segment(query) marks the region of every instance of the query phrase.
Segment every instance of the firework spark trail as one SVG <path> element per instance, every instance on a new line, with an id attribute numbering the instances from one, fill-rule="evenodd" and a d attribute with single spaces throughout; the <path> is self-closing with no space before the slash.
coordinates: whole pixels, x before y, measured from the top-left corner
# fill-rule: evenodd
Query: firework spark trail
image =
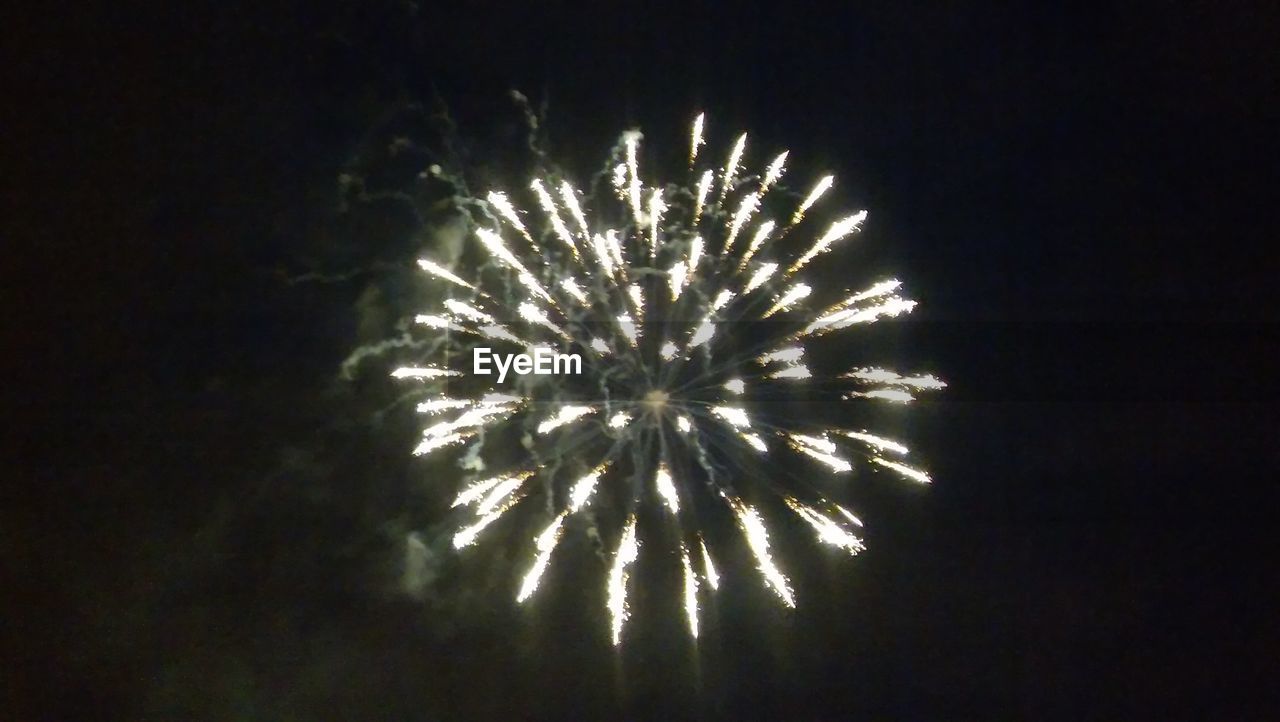
<path id="1" fill-rule="evenodd" d="M 847 474 L 863 462 L 919 483 L 930 483 L 927 471 L 892 459 L 907 456 L 907 446 L 870 431 L 816 427 L 807 419 L 778 417 L 757 402 L 791 394 L 809 378 L 842 384 L 839 399 L 902 403 L 946 385 L 935 377 L 861 365 L 835 377 L 806 356 L 807 344 L 830 333 L 908 314 L 916 303 L 898 295 L 899 280 L 880 280 L 860 291 L 834 294 L 800 277 L 811 262 L 863 227 L 866 210 L 840 218 L 806 242 L 800 238 L 813 224 L 803 222 L 834 184 L 834 176 L 823 176 L 782 220 L 770 216 L 793 198 L 782 182 L 790 152 L 782 151 L 757 175 L 743 170 L 747 133 L 738 134 L 722 169 L 700 167 L 707 120 L 699 113 L 689 134 L 689 189 L 641 178 L 639 130 L 624 133 L 604 174 L 612 178 L 611 193 L 581 193 L 555 169 L 545 169 L 527 183 L 528 197 L 542 215 L 530 223 L 508 195 L 495 189 L 471 207 L 480 211 L 473 234 L 492 260 L 469 279 L 430 259 L 417 261 L 426 277 L 464 298 L 445 297 L 441 309 L 414 316 L 416 328 L 529 349 L 545 337 L 588 354 L 582 379 L 520 380 L 478 392 L 437 353 L 392 371 L 394 378 L 416 381 L 417 411 L 430 419 L 414 452 L 420 456 L 469 444 L 465 459 L 479 460 L 486 447 L 484 430 L 503 424 L 519 424 L 528 458 L 517 469 L 473 481 L 456 492 L 451 506 L 470 517 L 453 533 L 453 547 L 464 550 L 526 499 L 545 496 L 551 520 L 533 538 L 533 559 L 516 588 L 516 601 L 528 602 L 543 580 L 560 540 L 570 526 L 619 530 L 605 584 L 612 642 L 619 645 L 629 615 L 628 585 L 643 542 L 636 508 L 651 498 L 664 508 L 663 523 L 681 537 L 668 550 L 678 551 L 683 582 L 679 594 L 691 636 L 698 639 L 701 599 L 721 589 L 720 576 L 699 526 L 699 497 L 709 493 L 725 502 L 766 586 L 789 608 L 796 604 L 790 581 L 774 559 L 760 503 L 784 505 L 814 531 L 817 542 L 854 554 L 863 549 L 858 516 L 825 498 L 810 481 L 814 473 Z M 718 323 L 769 318 L 771 329 L 733 348 Z M 612 442 L 612 448 L 594 469 L 575 468 L 580 450 Z M 730 485 L 757 485 L 772 496 L 741 495 Z M 611 462 L 620 449 L 628 449 L 632 461 L 618 468 Z M 603 494 L 588 513 L 579 514 L 603 487 L 624 492 Z M 666 322 L 659 333 L 645 330 L 646 317 Z M 816 312 L 807 307 L 811 297 L 829 305 Z M 445 393 L 441 385 L 452 378 L 461 390 Z M 513 232 L 525 242 L 507 243 Z"/>

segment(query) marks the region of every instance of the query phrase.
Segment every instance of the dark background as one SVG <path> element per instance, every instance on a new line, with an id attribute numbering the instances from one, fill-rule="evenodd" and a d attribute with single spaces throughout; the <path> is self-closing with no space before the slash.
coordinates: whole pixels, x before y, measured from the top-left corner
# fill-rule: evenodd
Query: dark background
<path id="1" fill-rule="evenodd" d="M 1119 3 L 1086 8 L 951 8 L 903 2 L 858 9 L 768 5 L 664 11 L 636 2 L 580 11 L 556 4 L 182 3 L 27 9 L 4 26 L 3 174 L 5 471 L 0 511 L 4 611 L 0 616 L 0 718 L 18 720 L 641 718 L 904 719 L 1274 719 L 1276 654 L 1277 349 L 1274 144 L 1278 12 L 1265 4 Z M 391 397 L 380 381 L 335 382 L 346 353 L 383 330 L 403 308 L 372 273 L 341 283 L 287 283 L 289 277 L 412 258 L 414 244 L 395 246 L 396 225 L 368 230 L 368 246 L 339 217 L 339 177 L 405 103 L 442 97 L 477 156 L 519 132 L 508 89 L 548 102 L 551 150 L 581 174 L 593 169 L 621 128 L 636 124 L 674 144 L 697 109 L 708 110 L 717 153 L 739 128 L 841 178 L 841 198 L 870 207 L 869 251 L 924 303 L 902 354 L 953 383 L 943 397 L 912 409 L 907 437 L 928 456 L 933 488 L 886 490 L 868 512 L 870 552 L 851 561 L 804 552 L 793 567 L 801 607 L 783 616 L 752 580 L 724 602 L 695 656 L 678 629 L 657 621 L 616 655 L 603 636 L 598 593 L 561 582 L 530 612 L 483 591 L 506 573 L 427 551 L 425 592 L 398 592 L 407 534 L 442 523 L 420 491 L 435 471 L 407 459 L 412 427 L 371 422 Z"/>

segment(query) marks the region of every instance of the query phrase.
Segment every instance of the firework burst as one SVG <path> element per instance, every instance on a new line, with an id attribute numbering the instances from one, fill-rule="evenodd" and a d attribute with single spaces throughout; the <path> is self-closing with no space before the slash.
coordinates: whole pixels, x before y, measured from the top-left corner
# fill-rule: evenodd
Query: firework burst
<path id="1" fill-rule="evenodd" d="M 420 269 L 440 287 L 442 303 L 414 320 L 444 342 L 431 357 L 393 371 L 395 377 L 421 385 L 418 411 L 427 419 L 417 455 L 466 452 L 467 469 L 485 469 L 486 440 L 514 428 L 519 444 L 505 444 L 504 470 L 464 484 L 452 504 L 470 515 L 452 539 L 458 550 L 483 541 L 484 532 L 529 498 L 540 498 L 548 510 L 544 526 L 533 535 L 516 599 L 522 603 L 534 596 L 564 534 L 598 524 L 606 541 L 605 585 L 613 642 L 620 643 L 628 615 L 628 584 L 647 536 L 662 537 L 675 551 L 683 586 L 678 592 L 691 635 L 698 636 L 700 600 L 720 589 L 720 576 L 698 522 L 716 509 L 734 520 L 766 586 L 787 607 L 796 604 L 790 581 L 773 558 L 761 503 L 791 511 L 820 541 L 854 555 L 863 549 L 858 516 L 792 474 L 792 467 L 846 476 L 858 465 L 928 484 L 928 473 L 906 461 L 907 446 L 864 429 L 822 427 L 790 405 L 806 387 L 822 383 L 829 401 L 903 403 L 946 384 L 929 375 L 859 367 L 822 379 L 810 369 L 809 349 L 824 336 L 908 313 L 916 304 L 900 295 L 897 279 L 873 281 L 858 289 L 834 291 L 805 283 L 803 272 L 860 231 L 868 216 L 864 210 L 821 222 L 813 216 L 835 179 L 827 175 L 798 193 L 782 186 L 788 153 L 774 155 L 757 174 L 747 169 L 748 135 L 738 135 L 722 164 L 705 162 L 705 118 L 697 116 L 689 139 L 688 184 L 659 184 L 643 179 L 639 131 L 625 132 L 604 175 L 608 186 L 587 196 L 553 171 L 530 180 L 526 214 L 501 191 L 465 201 L 481 255 L 472 276 L 437 259 L 420 259 Z M 549 347 L 580 360 L 578 374 L 518 375 L 503 383 L 470 372 L 472 357 L 460 351 L 481 348 L 521 354 Z M 665 531 L 637 521 L 647 505 L 655 507 Z"/>

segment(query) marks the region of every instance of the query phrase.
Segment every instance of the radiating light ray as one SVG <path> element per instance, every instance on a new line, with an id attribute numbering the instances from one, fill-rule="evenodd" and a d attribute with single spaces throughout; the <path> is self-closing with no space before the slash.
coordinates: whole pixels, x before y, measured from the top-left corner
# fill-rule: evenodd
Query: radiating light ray
<path id="1" fill-rule="evenodd" d="M 629 614 L 626 596 L 626 591 L 629 574 L 626 568 L 638 558 L 639 545 L 635 531 L 636 524 L 634 514 L 627 521 L 610 573 L 607 590 L 608 594 L 608 605 L 612 622 L 612 639 L 614 646 L 620 644 L 622 631 Z"/>

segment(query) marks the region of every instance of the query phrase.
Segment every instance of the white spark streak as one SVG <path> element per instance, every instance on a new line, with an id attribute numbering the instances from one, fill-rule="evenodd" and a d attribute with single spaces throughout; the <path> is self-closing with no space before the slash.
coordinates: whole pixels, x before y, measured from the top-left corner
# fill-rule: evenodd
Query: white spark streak
<path id="1" fill-rule="evenodd" d="M 807 211 L 821 198 L 823 194 L 833 186 L 834 182 L 834 176 L 828 175 L 819 180 L 815 186 L 801 204 L 791 219 L 790 224 L 795 225 L 802 219 Z"/>
<path id="2" fill-rule="evenodd" d="M 457 495 L 451 505 L 451 507 L 455 507 L 469 504 L 481 498 L 489 491 L 506 480 L 510 477 L 498 476 L 487 479 L 476 481 Z"/>
<path id="3" fill-rule="evenodd" d="M 699 113 L 693 123 L 691 135 L 691 141 L 689 159 L 689 165 L 692 169 L 700 147 L 703 143 L 704 113 Z"/>
<path id="4" fill-rule="evenodd" d="M 766 263 L 759 267 L 749 280 L 748 283 L 744 289 L 744 293 L 749 293 L 758 288 L 771 278 L 777 270 L 780 264 L 775 263 Z"/>
<path id="5" fill-rule="evenodd" d="M 872 462 L 893 470 L 906 477 L 921 483 L 931 483 L 931 478 L 925 471 L 907 466 L 903 464 L 876 456 L 871 458 Z"/>
<path id="6" fill-rule="evenodd" d="M 776 379 L 795 379 L 799 380 L 812 378 L 812 373 L 806 365 L 800 364 L 790 366 L 769 374 L 767 378 Z"/>
<path id="7" fill-rule="evenodd" d="M 795 602 L 787 579 L 776 566 L 770 555 L 767 529 L 755 509 L 737 500 L 732 500 L 732 505 L 749 546 L 768 585 L 788 607 L 795 607 Z"/>
<path id="8" fill-rule="evenodd" d="M 738 270 L 743 270 L 765 241 L 776 225 L 772 219 L 762 224 L 757 230 L 743 256 L 739 263 Z M 778 264 L 769 264 L 776 268 Z"/>
<path id="9" fill-rule="evenodd" d="M 625 412 L 616 412 L 609 420 L 608 424 L 610 428 L 618 429 L 623 428 L 631 421 L 631 415 Z"/>
<path id="10" fill-rule="evenodd" d="M 497 233 L 480 227 L 476 232 L 477 237 L 489 252 L 503 263 L 516 272 L 520 282 L 541 298 L 550 301 L 551 297 L 538 281 L 528 270 L 511 252 Z"/>
<path id="11" fill-rule="evenodd" d="M 561 288 L 571 295 L 581 304 L 586 305 L 588 302 L 586 295 L 578 285 L 575 279 L 568 277 L 561 280 L 560 284 Z"/>
<path id="12" fill-rule="evenodd" d="M 690 561 L 687 548 L 681 545 L 681 557 L 684 574 L 684 606 L 692 637 L 696 639 L 698 635 L 698 586 L 697 579 Z"/>
<path id="13" fill-rule="evenodd" d="M 601 465 L 581 478 L 573 487 L 570 492 L 570 501 L 569 508 L 570 512 L 577 512 L 593 495 L 601 476 L 608 467 Z"/>
<path id="14" fill-rule="evenodd" d="M 747 138 L 747 134 L 743 133 L 737 140 L 734 145 L 724 169 L 722 179 L 722 183 L 719 196 L 721 201 L 723 201 L 735 178 L 744 151 Z"/>
<path id="15" fill-rule="evenodd" d="M 705 206 L 706 199 L 709 193 L 714 177 L 713 171 L 707 169 L 697 184 L 695 205 L 692 222 L 695 227 L 698 224 Z"/>
<path id="16" fill-rule="evenodd" d="M 760 196 L 758 191 L 745 195 L 740 202 L 737 212 L 733 215 L 722 253 L 727 255 L 730 251 L 739 232 L 749 221 L 751 217 L 757 209 Z"/>
<path id="17" fill-rule="evenodd" d="M 788 151 L 783 151 L 770 165 L 766 171 L 762 183 L 762 191 L 768 189 L 781 178 L 785 170 L 785 165 L 788 154 Z"/>
<path id="18" fill-rule="evenodd" d="M 536 539 L 535 544 L 538 554 L 532 567 L 525 577 L 517 597 L 517 602 L 523 603 L 536 590 L 541 578 L 549 563 L 551 555 L 558 541 L 561 532 L 562 526 L 567 514 L 563 512 L 552 521 Z"/>
<path id="19" fill-rule="evenodd" d="M 627 567 L 637 559 L 639 548 L 635 532 L 635 517 L 631 516 L 628 520 L 617 550 L 609 577 L 608 588 L 608 606 L 612 621 L 612 640 L 615 647 L 620 643 L 622 630 L 629 613 L 626 597 L 626 590 L 628 579 Z"/>
<path id="20" fill-rule="evenodd" d="M 812 291 L 811 287 L 806 284 L 801 283 L 796 285 L 791 288 L 780 298 L 763 314 L 762 318 L 769 318 L 780 310 L 789 309 L 794 303 L 807 297 Z"/>
<path id="21" fill-rule="evenodd" d="M 746 413 L 743 409 L 723 406 L 713 406 L 709 409 L 713 414 L 719 417 L 732 426 L 736 428 L 749 428 L 751 424 L 749 419 Z"/>
<path id="22" fill-rule="evenodd" d="M 461 375 L 460 372 L 432 367 L 401 367 L 394 370 L 391 374 L 392 377 L 399 379 L 406 378 L 423 379 L 427 379 Z"/>
<path id="23" fill-rule="evenodd" d="M 579 419 L 595 411 L 595 407 L 583 405 L 571 405 L 567 404 L 560 407 L 555 416 L 542 422 L 537 428 L 537 433 L 542 434 Z"/>
<path id="24" fill-rule="evenodd" d="M 770 352 L 757 358 L 757 362 L 761 364 L 766 364 L 778 362 L 788 364 L 794 364 L 800 362 L 804 354 L 804 348 L 797 345 L 793 345 Z"/>
<path id="25" fill-rule="evenodd" d="M 690 433 L 692 426 L 688 417 L 683 415 L 676 418 L 676 427 L 683 433 Z"/>
<path id="26" fill-rule="evenodd" d="M 898 442 L 865 432 L 844 431 L 844 435 L 850 438 L 861 441 L 879 450 L 889 451 L 897 454 L 904 455 L 908 453 L 908 447 Z"/>
<path id="27" fill-rule="evenodd" d="M 660 356 L 665 360 L 671 360 L 677 355 L 679 351 L 676 345 L 670 341 L 666 341 L 660 349 Z"/>
<path id="28" fill-rule="evenodd" d="M 687 348 L 691 349 L 707 343 L 712 339 L 715 333 L 715 325 L 709 318 L 705 320 L 696 328 Z"/>
<path id="29" fill-rule="evenodd" d="M 666 210 L 662 195 L 662 190 L 658 188 L 654 188 L 651 192 L 648 209 L 650 224 L 650 256 L 651 260 L 655 258 L 657 254 L 659 245 L 659 239 L 660 221 L 662 213 Z"/>
<path id="30" fill-rule="evenodd" d="M 480 291 L 474 285 L 457 276 L 442 266 L 426 259 L 419 259 L 418 264 L 423 270 L 430 274 L 447 281 L 474 291 Z"/>
<path id="31" fill-rule="evenodd" d="M 890 388 L 878 388 L 863 392 L 851 392 L 844 397 L 846 398 L 861 397 L 888 401 L 900 403 L 908 403 L 915 400 L 915 396 L 909 392 L 900 389 Z"/>
<path id="32" fill-rule="evenodd" d="M 745 384 L 743 380 L 738 378 L 734 378 L 725 383 L 723 387 L 728 391 L 736 395 L 741 395 L 745 390 Z"/>
<path id="33" fill-rule="evenodd" d="M 832 520 L 813 509 L 802 504 L 789 496 L 786 500 L 789 507 L 815 530 L 820 541 L 841 548 L 853 555 L 865 549 L 862 540 L 850 533 Z"/>
<path id="34" fill-rule="evenodd" d="M 638 145 L 642 135 L 638 132 L 633 130 L 624 134 L 624 141 L 626 149 L 628 188 L 628 194 L 635 223 L 639 226 L 643 223 L 641 211 L 641 184 L 638 173 Z"/>
<path id="35" fill-rule="evenodd" d="M 880 368 L 871 367 L 856 369 L 844 374 L 844 378 L 851 378 L 866 382 L 896 386 L 904 386 L 919 389 L 938 390 L 946 387 L 946 383 L 931 375 L 909 376 L 902 376 L 895 372 Z"/>
<path id="36" fill-rule="evenodd" d="M 704 577 L 707 581 L 710 588 L 713 590 L 718 590 L 719 577 L 714 566 L 710 555 L 702 539 L 699 537 L 699 544 L 701 551 L 703 561 L 704 573 Z"/>
<path id="37" fill-rule="evenodd" d="M 518 308 L 520 316 L 527 321 L 541 326 L 550 330 L 565 340 L 570 341 L 572 340 L 568 333 L 563 329 L 549 320 L 543 311 L 530 303 L 526 302 L 520 304 Z"/>
<path id="38" fill-rule="evenodd" d="M 655 487 L 660 497 L 671 513 L 676 514 L 679 509 L 679 504 L 678 495 L 668 468 L 665 464 L 660 464 L 655 475 Z"/>
<path id="39" fill-rule="evenodd" d="M 578 249 L 568 229 L 561 218 L 553 198 L 543 185 L 540 179 L 534 179 L 530 186 L 535 192 L 544 211 L 550 219 L 556 235 L 566 246 L 570 251 L 575 260 L 580 260 Z"/>
<path id="40" fill-rule="evenodd" d="M 487 199 L 491 205 L 498 209 L 500 215 L 526 239 L 531 244 L 535 243 L 520 218 L 516 210 L 504 193 L 496 191 L 492 191 L 488 194 Z"/>
<path id="41" fill-rule="evenodd" d="M 587 221 L 578 200 L 577 193 L 568 181 L 562 181 L 560 187 L 560 192 L 562 200 L 569 210 L 571 215 L 579 227 L 582 238 L 586 239 L 591 237 Z"/>
<path id="42" fill-rule="evenodd" d="M 834 223 L 828 230 L 814 245 L 811 249 L 802 256 L 788 269 L 787 274 L 793 274 L 818 255 L 829 250 L 832 244 L 841 240 L 860 228 L 867 216 L 867 211 L 864 210 Z"/>

